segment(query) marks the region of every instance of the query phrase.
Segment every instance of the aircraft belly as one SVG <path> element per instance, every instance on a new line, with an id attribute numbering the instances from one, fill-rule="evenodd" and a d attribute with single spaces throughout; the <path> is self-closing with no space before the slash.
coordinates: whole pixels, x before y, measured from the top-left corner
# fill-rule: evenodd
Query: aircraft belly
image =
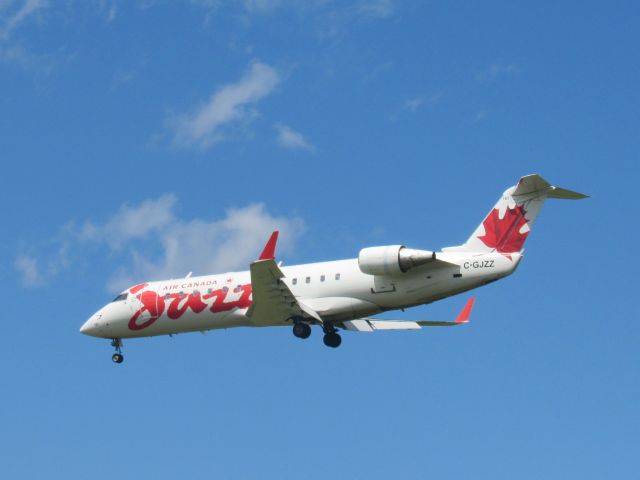
<path id="1" fill-rule="evenodd" d="M 188 312 L 177 319 L 172 319 L 163 314 L 153 325 L 140 331 L 133 331 L 128 329 L 119 336 L 121 338 L 129 338 L 153 336 L 221 329 L 250 325 L 250 320 L 245 316 L 246 310 L 237 308 L 230 311 L 211 313 L 207 311 L 199 313 L 192 312 Z"/>
<path id="2" fill-rule="evenodd" d="M 380 313 L 382 310 L 379 305 L 369 301 L 353 297 L 326 297 L 322 298 L 315 298 L 303 299 L 306 305 L 313 309 L 321 316 L 323 320 L 332 321 L 340 321 Z"/>

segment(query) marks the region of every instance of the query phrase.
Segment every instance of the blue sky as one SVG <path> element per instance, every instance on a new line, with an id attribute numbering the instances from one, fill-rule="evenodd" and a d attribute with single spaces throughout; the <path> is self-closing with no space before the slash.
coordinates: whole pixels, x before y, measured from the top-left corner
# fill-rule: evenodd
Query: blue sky
<path id="1" fill-rule="evenodd" d="M 633 259 L 638 233 L 637 189 L 640 112 L 637 2 L 428 2 L 391 0 L 104 1 L 0 0 L 0 145 L 3 173 L 0 177 L 4 222 L 0 275 L 4 289 L 0 458 L 6 478 L 297 478 L 632 478 L 640 468 L 637 282 Z M 316 332 L 304 343 L 284 329 L 241 329 L 125 342 L 126 363 L 113 366 L 109 344 L 77 333 L 84 320 L 129 282 L 247 267 L 274 227 L 283 231 L 278 257 L 287 264 L 355 257 L 361 247 L 399 243 L 431 250 L 464 242 L 506 187 L 536 171 L 557 185 L 593 195 L 583 202 L 548 202 L 528 240 L 526 256 L 516 275 L 479 290 L 471 324 L 463 328 L 369 335 L 345 334 L 342 348 L 329 351 Z M 469 294 L 389 316 L 410 319 L 450 319 L 462 307 Z"/>

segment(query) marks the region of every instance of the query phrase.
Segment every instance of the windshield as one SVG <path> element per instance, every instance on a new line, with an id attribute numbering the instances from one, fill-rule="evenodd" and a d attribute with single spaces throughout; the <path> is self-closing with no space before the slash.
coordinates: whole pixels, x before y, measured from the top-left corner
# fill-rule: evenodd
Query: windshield
<path id="1" fill-rule="evenodd" d="M 119 295 L 111 302 L 117 302 L 126 300 L 128 293 L 123 293 Z"/>

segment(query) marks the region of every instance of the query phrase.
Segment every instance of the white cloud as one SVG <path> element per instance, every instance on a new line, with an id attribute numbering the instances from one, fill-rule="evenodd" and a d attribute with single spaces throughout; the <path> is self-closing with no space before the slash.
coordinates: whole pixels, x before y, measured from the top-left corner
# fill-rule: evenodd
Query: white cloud
<path id="1" fill-rule="evenodd" d="M 11 35 L 13 31 L 19 27 L 23 22 L 43 8 L 48 4 L 47 0 L 26 0 L 16 9 L 10 9 L 14 2 L 9 1 L 5 1 L 0 4 L 0 11 L 7 10 L 6 15 L 0 15 L 0 37 L 5 39 Z"/>
<path id="2" fill-rule="evenodd" d="M 217 10 L 225 4 L 233 6 L 238 4 L 247 14 L 263 14 L 272 12 L 278 9 L 295 9 L 304 12 L 314 11 L 327 12 L 333 14 L 342 14 L 357 15 L 382 18 L 392 14 L 394 9 L 394 0 L 361 0 L 351 3 L 332 0 L 245 0 L 232 2 L 221 0 L 191 0 L 191 4 L 213 10 Z"/>
<path id="3" fill-rule="evenodd" d="M 70 224 L 63 227 L 59 235 L 58 250 L 45 261 L 45 269 L 40 268 L 40 261 L 35 257 L 28 255 L 19 255 L 14 266 L 21 276 L 23 285 L 27 287 L 42 286 L 72 264 L 67 257 L 70 252 L 76 262 L 91 253 L 108 256 L 110 264 L 116 265 L 111 272 L 105 272 L 108 291 L 114 292 L 141 281 L 181 277 L 192 271 L 196 274 L 208 274 L 236 270 L 246 270 L 250 262 L 257 257 L 272 231 L 279 230 L 278 255 L 291 251 L 295 242 L 304 230 L 304 223 L 300 218 L 271 215 L 261 203 L 228 210 L 222 219 L 181 219 L 173 212 L 178 200 L 175 195 L 169 194 L 155 199 L 149 199 L 138 205 L 124 205 L 102 223 L 87 222 L 79 229 Z"/>
<path id="4" fill-rule="evenodd" d="M 223 2 L 223 0 L 191 0 L 191 4 L 201 7 L 208 8 L 217 8 L 221 6 Z"/>
<path id="5" fill-rule="evenodd" d="M 497 63 L 493 63 L 487 68 L 481 71 L 476 72 L 475 76 L 477 80 L 484 81 L 494 80 L 500 77 L 509 76 L 514 76 L 520 73 L 521 71 L 520 67 L 516 63 L 505 64 Z"/>
<path id="6" fill-rule="evenodd" d="M 42 265 L 40 260 L 34 256 L 26 254 L 19 254 L 14 262 L 14 267 L 20 275 L 22 286 L 29 288 L 39 287 L 46 284 L 59 273 L 69 267 L 69 251 L 71 244 L 69 235 L 72 231 L 70 224 L 62 226 L 61 233 L 58 239 L 53 242 L 56 248 L 50 255 Z"/>
<path id="7" fill-rule="evenodd" d="M 250 13 L 263 13 L 271 11 L 283 5 L 283 0 L 244 0 L 243 4 L 246 11 Z"/>
<path id="8" fill-rule="evenodd" d="M 239 19 L 243 28 L 251 26 L 254 21 L 286 10 L 294 12 L 298 18 L 311 21 L 311 27 L 310 31 L 323 40 L 333 40 L 342 36 L 353 29 L 355 23 L 361 20 L 368 21 L 376 21 L 392 17 L 395 11 L 397 2 L 393 0 L 354 0 L 350 1 L 326 0 L 191 0 L 191 4 L 205 10 L 205 23 L 209 23 L 210 18 L 216 15 Z"/>
<path id="9" fill-rule="evenodd" d="M 442 97 L 442 92 L 438 92 L 430 96 L 426 96 L 422 95 L 414 97 L 408 99 L 404 101 L 403 107 L 407 110 L 414 112 L 426 105 L 432 105 L 437 103 Z"/>
<path id="10" fill-rule="evenodd" d="M 233 7 L 237 6 L 248 14 L 263 14 L 272 12 L 279 9 L 294 9 L 305 13 L 314 12 L 327 13 L 331 15 L 339 15 L 358 16 L 382 18 L 390 16 L 394 10 L 394 0 L 358 0 L 354 2 L 345 2 L 334 0 L 243 0 L 239 1 L 219 0 L 191 0 L 190 4 L 215 11 L 226 5 Z"/>
<path id="11" fill-rule="evenodd" d="M 413 112 L 417 111 L 424 102 L 424 100 L 425 100 L 423 96 L 417 96 L 419 97 L 414 97 L 410 99 L 407 99 L 404 103 L 404 107 L 408 110 L 412 111 Z"/>
<path id="12" fill-rule="evenodd" d="M 308 142 L 302 134 L 283 124 L 277 124 L 276 128 L 278 132 L 277 139 L 278 144 L 285 148 L 292 149 L 299 149 L 311 151 L 315 149 L 313 145 Z"/>
<path id="13" fill-rule="evenodd" d="M 368 16 L 380 18 L 384 18 L 389 16 L 393 14 L 394 9 L 393 0 L 362 0 L 357 6 L 357 11 L 363 15 Z"/>
<path id="14" fill-rule="evenodd" d="M 15 269 L 20 273 L 23 286 L 30 288 L 43 285 L 45 282 L 43 275 L 40 271 L 37 259 L 31 256 L 25 255 L 19 255 L 14 262 Z"/>
<path id="15" fill-rule="evenodd" d="M 480 122 L 484 120 L 487 116 L 487 112 L 485 111 L 478 111 L 474 116 L 474 122 Z"/>
<path id="16" fill-rule="evenodd" d="M 56 67 L 70 60 L 72 56 L 65 47 L 46 53 L 33 53 L 30 48 L 26 47 L 18 34 L 18 30 L 30 24 L 33 20 L 41 21 L 43 17 L 43 12 L 49 5 L 49 0 L 0 0 L 0 61 L 15 64 L 28 72 L 35 74 L 37 80 L 41 80 L 51 74 Z"/>
<path id="17" fill-rule="evenodd" d="M 32 67 L 36 63 L 37 57 L 21 46 L 15 45 L 4 46 L 0 45 L 0 60 L 9 62 L 13 62 L 26 69 Z"/>
<path id="18" fill-rule="evenodd" d="M 107 22 L 111 22 L 115 20 L 117 16 L 117 5 L 114 1 L 110 6 L 108 11 L 107 18 Z"/>
<path id="19" fill-rule="evenodd" d="M 80 232 L 79 239 L 87 241 L 100 241 L 108 244 L 113 248 L 119 248 L 129 240 L 147 237 L 150 233 L 158 231 L 175 221 L 173 208 L 178 198 L 172 194 L 166 194 L 154 200 L 147 200 L 135 208 L 124 204 L 119 210 L 109 221 L 102 225 L 96 225 L 90 222 L 85 223 Z"/>
<path id="20" fill-rule="evenodd" d="M 109 280 L 107 287 L 111 291 L 118 291 L 140 281 L 181 277 L 192 271 L 198 274 L 205 274 L 237 270 L 246 270 L 250 262 L 258 256 L 272 230 L 280 230 L 279 252 L 288 252 L 305 227 L 303 221 L 298 218 L 275 217 L 268 213 L 263 204 L 253 204 L 243 208 L 229 210 L 223 219 L 209 221 L 200 219 L 188 220 L 175 219 L 157 232 L 153 239 L 160 245 L 160 255 L 154 258 L 134 244 L 130 247 L 131 264 L 120 268 Z"/>
<path id="21" fill-rule="evenodd" d="M 136 73 L 132 70 L 117 70 L 113 76 L 111 83 L 111 88 L 116 89 L 125 85 L 129 83 L 136 77 Z"/>
<path id="22" fill-rule="evenodd" d="M 174 140 L 176 144 L 184 146 L 206 148 L 224 139 L 227 129 L 238 122 L 247 121 L 254 117 L 256 113 L 252 107 L 260 100 L 272 93 L 280 82 L 280 77 L 277 71 L 268 65 L 258 62 L 253 62 L 247 72 L 238 82 L 226 85 L 216 90 L 207 101 L 190 113 L 177 117 L 170 122 L 174 132 Z"/>

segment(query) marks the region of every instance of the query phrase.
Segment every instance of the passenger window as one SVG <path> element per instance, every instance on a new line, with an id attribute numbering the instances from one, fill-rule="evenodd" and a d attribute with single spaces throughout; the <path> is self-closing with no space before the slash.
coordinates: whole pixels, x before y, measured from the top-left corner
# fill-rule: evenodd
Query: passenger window
<path id="1" fill-rule="evenodd" d="M 326 281 L 325 280 L 325 275 L 321 275 L 320 280 L 322 282 Z"/>
<path id="2" fill-rule="evenodd" d="M 169 293 L 168 293 L 165 295 L 165 299 L 168 300 L 172 299 L 171 298 L 171 294 Z"/>
<path id="3" fill-rule="evenodd" d="M 180 291 L 182 292 L 179 292 L 179 297 L 181 300 L 184 296 L 184 292 Z"/>
<path id="4" fill-rule="evenodd" d="M 223 292 L 226 293 L 230 290 L 229 289 L 227 286 L 224 286 L 222 289 Z"/>
<path id="5" fill-rule="evenodd" d="M 306 278 L 305 280 L 308 285 L 310 282 L 310 277 L 306 277 Z"/>
<path id="6" fill-rule="evenodd" d="M 198 297 L 200 294 L 201 293 L 197 290 L 194 290 L 192 294 L 194 297 Z"/>
<path id="7" fill-rule="evenodd" d="M 297 284 L 297 278 L 293 278 L 292 280 L 292 284 L 295 285 Z"/>
<path id="8" fill-rule="evenodd" d="M 335 280 L 340 280 L 340 273 L 336 273 L 335 276 Z"/>
<path id="9" fill-rule="evenodd" d="M 210 288 L 208 288 L 207 293 L 210 294 L 212 293 L 212 289 Z"/>

